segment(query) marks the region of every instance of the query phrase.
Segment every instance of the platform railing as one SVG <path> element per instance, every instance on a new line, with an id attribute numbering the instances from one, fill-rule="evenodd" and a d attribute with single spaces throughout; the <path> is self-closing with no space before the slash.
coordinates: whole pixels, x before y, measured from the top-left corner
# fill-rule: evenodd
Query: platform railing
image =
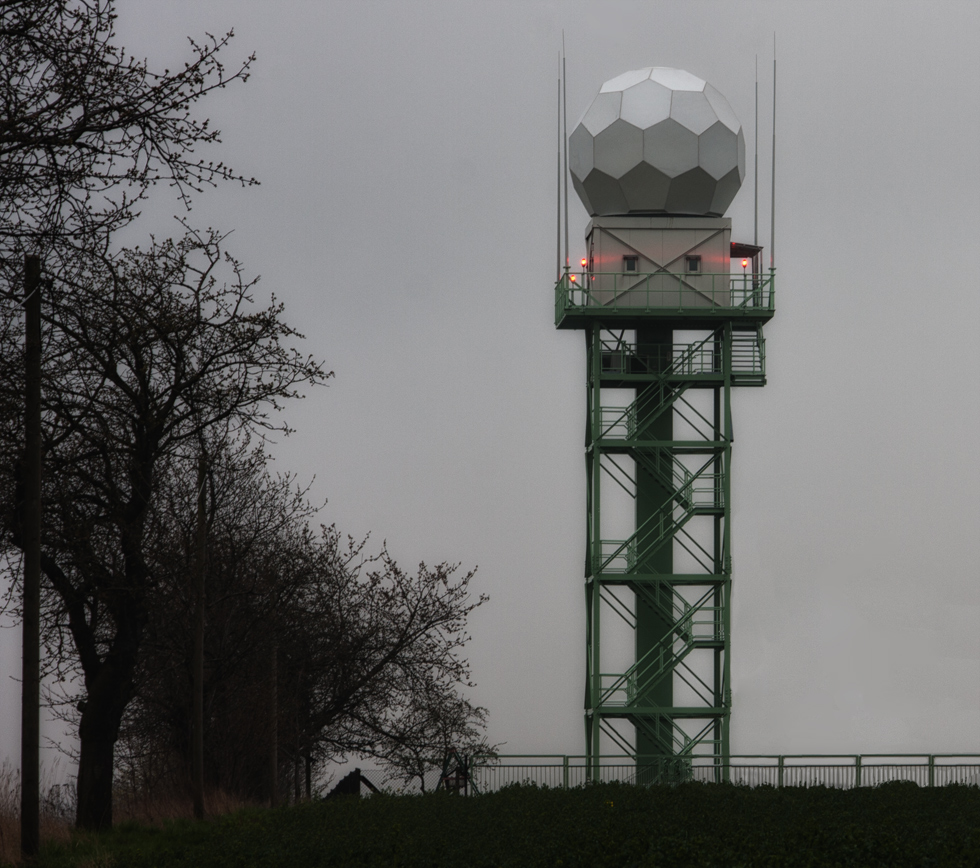
<path id="1" fill-rule="evenodd" d="M 601 341 L 602 374 L 646 374 L 661 377 L 678 377 L 716 373 L 720 372 L 720 356 L 711 336 L 695 343 L 676 343 L 639 349 L 634 341 Z"/>
<path id="2" fill-rule="evenodd" d="M 603 376 L 618 376 L 653 375 L 660 379 L 675 381 L 690 377 L 692 381 L 711 375 L 722 376 L 722 359 L 718 348 L 710 337 L 695 343 L 674 343 L 640 349 L 634 341 L 601 341 L 601 372 Z M 734 378 L 745 380 L 755 375 L 761 379 L 765 373 L 765 344 L 760 329 L 746 332 L 734 332 L 731 347 L 731 371 Z"/>
<path id="3" fill-rule="evenodd" d="M 653 783 L 673 784 L 689 781 L 708 783 L 726 782 L 743 786 L 804 787 L 821 786 L 839 788 L 872 787 L 891 782 L 908 781 L 922 787 L 957 785 L 980 786 L 980 754 L 732 755 L 726 763 L 710 755 L 696 755 L 635 758 L 620 755 L 598 757 L 590 765 L 582 755 L 515 755 L 483 759 L 473 757 L 471 770 L 480 792 L 489 792 L 511 784 L 532 784 L 544 787 L 576 787 L 592 782 Z"/>
<path id="4" fill-rule="evenodd" d="M 774 307 L 774 269 L 767 274 L 632 272 L 565 272 L 556 284 L 556 318 L 560 321 L 566 312 L 596 308 L 611 311 L 634 313 L 638 311 L 703 314 L 707 313 L 772 311 Z"/>

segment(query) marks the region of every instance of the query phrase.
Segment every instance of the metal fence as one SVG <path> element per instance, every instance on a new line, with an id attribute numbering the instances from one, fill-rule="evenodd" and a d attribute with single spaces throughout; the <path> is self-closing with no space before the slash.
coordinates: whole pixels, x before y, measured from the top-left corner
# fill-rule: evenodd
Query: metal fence
<path id="1" fill-rule="evenodd" d="M 634 784 L 674 784 L 689 781 L 708 783 L 725 782 L 745 786 L 822 786 L 839 788 L 872 787 L 895 781 L 909 781 L 921 786 L 980 785 L 980 754 L 875 755 L 803 755 L 731 756 L 728 763 L 721 763 L 709 756 L 653 757 L 636 762 L 628 756 L 602 757 L 589 766 L 584 756 L 558 755 L 508 755 L 471 761 L 471 778 L 478 792 L 491 792 L 508 785 L 527 784 L 553 788 L 570 788 L 593 782 L 620 782 Z"/>

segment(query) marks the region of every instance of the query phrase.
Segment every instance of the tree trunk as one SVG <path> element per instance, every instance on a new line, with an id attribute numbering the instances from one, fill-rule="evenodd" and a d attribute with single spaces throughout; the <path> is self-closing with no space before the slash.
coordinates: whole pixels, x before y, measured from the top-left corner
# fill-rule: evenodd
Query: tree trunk
<path id="1" fill-rule="evenodd" d="M 83 662 L 89 663 L 85 670 L 86 699 L 80 704 L 81 718 L 78 731 L 80 748 L 77 782 L 77 801 L 76 824 L 80 829 L 101 830 L 111 828 L 114 763 L 114 749 L 125 710 L 133 694 L 133 676 L 144 625 L 142 617 L 131 609 L 123 613 L 119 619 L 127 628 L 118 632 L 104 661 L 89 660 L 87 653 L 82 653 Z M 91 641 L 80 642 L 85 638 L 83 628 L 73 629 L 77 645 L 88 651 L 93 646 Z"/>
<path id="2" fill-rule="evenodd" d="M 193 588 L 194 608 L 194 628 L 192 673 L 192 776 L 194 817 L 199 820 L 204 818 L 204 710 L 203 706 L 205 598 L 206 504 L 206 461 L 202 452 L 198 462 L 197 539 Z"/>
<path id="3" fill-rule="evenodd" d="M 312 763 L 309 751 L 307 751 L 305 755 L 305 793 L 307 801 L 311 799 L 312 769 Z"/>
<path id="4" fill-rule="evenodd" d="M 89 691 L 89 696 L 83 705 L 79 731 L 80 748 L 77 784 L 77 806 L 76 823 L 79 828 L 90 830 L 106 830 L 112 827 L 112 798 L 114 763 L 114 749 L 126 703 L 119 700 L 124 691 L 121 685 L 102 685 L 102 691 Z"/>

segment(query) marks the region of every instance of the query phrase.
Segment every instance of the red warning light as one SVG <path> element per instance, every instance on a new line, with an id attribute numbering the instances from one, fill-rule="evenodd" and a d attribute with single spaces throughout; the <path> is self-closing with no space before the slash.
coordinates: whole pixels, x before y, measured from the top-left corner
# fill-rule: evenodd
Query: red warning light
<path id="1" fill-rule="evenodd" d="M 581 261 L 581 265 L 584 270 L 587 264 L 587 259 L 582 257 Z"/>
<path id="2" fill-rule="evenodd" d="M 576 275 L 572 274 L 571 274 L 569 278 L 572 283 L 576 282 Z"/>
<path id="3" fill-rule="evenodd" d="M 747 267 L 748 261 L 747 259 L 743 258 L 741 263 L 744 270 Z"/>

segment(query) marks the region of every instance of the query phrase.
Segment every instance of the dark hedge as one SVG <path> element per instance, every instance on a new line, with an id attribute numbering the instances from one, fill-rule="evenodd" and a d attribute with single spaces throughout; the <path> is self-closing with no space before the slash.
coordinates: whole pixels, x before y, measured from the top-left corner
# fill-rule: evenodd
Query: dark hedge
<path id="1" fill-rule="evenodd" d="M 40 865 L 48 868 L 73 865 L 206 868 L 312 866 L 577 866 L 631 866 L 736 868 L 740 866 L 944 866 L 980 866 L 980 788 L 956 786 L 928 789 L 897 782 L 879 787 L 845 791 L 821 787 L 775 789 L 693 784 L 650 789 L 609 783 L 566 791 L 514 786 L 489 795 L 466 798 L 444 793 L 425 796 L 348 797 L 275 810 L 252 810 L 200 824 L 179 822 L 158 830 L 129 826 L 98 837 L 77 837 L 71 846 L 45 849 Z"/>

